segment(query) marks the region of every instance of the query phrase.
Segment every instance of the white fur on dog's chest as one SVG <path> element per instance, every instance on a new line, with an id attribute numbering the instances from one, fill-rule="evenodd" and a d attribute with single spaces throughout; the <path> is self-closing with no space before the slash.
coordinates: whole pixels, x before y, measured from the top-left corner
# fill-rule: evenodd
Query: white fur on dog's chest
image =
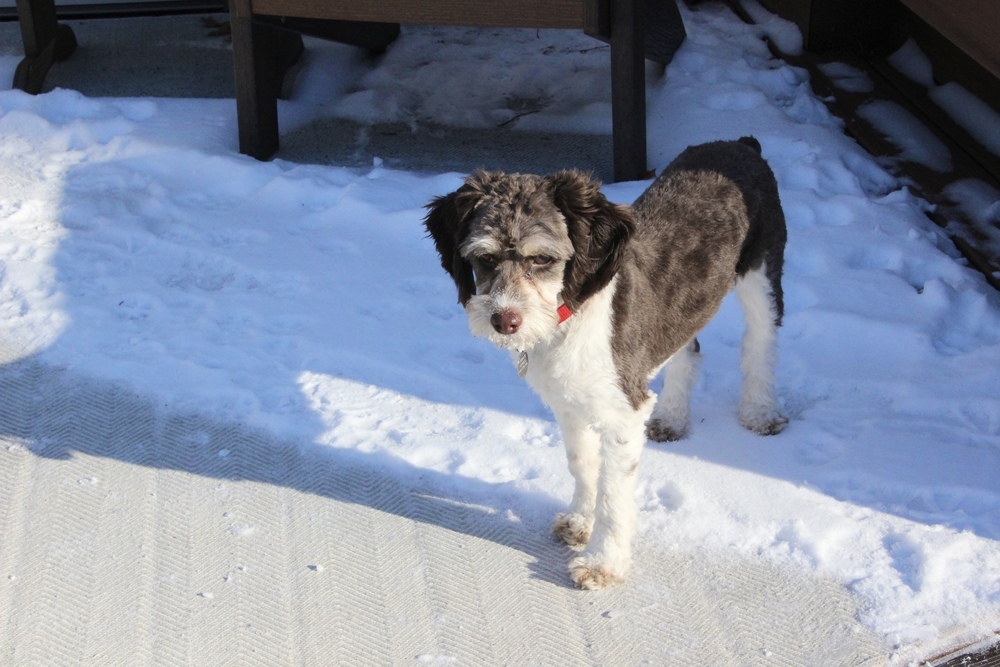
<path id="1" fill-rule="evenodd" d="M 541 342 L 528 351 L 528 367 L 525 379 L 551 409 L 557 412 L 566 411 L 587 415 L 588 420 L 594 427 L 607 418 L 609 412 L 633 411 L 620 385 L 611 345 L 612 335 L 611 299 L 614 291 L 613 283 L 592 299 L 584 310 L 560 325 L 561 329 L 550 340 Z M 517 352 L 511 355 L 517 363 Z"/>

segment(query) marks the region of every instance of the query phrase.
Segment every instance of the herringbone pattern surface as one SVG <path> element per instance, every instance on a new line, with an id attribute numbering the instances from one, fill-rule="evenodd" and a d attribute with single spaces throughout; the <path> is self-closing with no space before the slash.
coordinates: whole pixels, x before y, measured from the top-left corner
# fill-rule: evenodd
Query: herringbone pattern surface
<path id="1" fill-rule="evenodd" d="M 193 414 L 176 414 L 121 387 L 87 380 L 29 359 L 0 365 L 0 664 L 13 666 L 104 665 L 281 666 L 440 665 L 868 665 L 881 664 L 885 652 L 853 619 L 854 605 L 839 586 L 753 564 L 704 559 L 692 553 L 664 552 L 640 541 L 635 575 L 628 585 L 595 595 L 567 587 L 566 553 L 538 526 L 511 520 L 493 497 L 474 498 L 437 473 L 418 475 L 348 452 L 307 450 L 239 425 L 217 424 Z"/>

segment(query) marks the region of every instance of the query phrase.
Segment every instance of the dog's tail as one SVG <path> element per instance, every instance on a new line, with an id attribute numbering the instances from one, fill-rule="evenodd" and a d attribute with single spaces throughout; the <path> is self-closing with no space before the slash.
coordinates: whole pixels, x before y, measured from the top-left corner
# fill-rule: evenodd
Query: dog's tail
<path id="1" fill-rule="evenodd" d="M 737 140 L 741 143 L 752 148 L 759 154 L 761 154 L 762 150 L 761 146 L 757 139 L 751 136 L 744 136 Z"/>

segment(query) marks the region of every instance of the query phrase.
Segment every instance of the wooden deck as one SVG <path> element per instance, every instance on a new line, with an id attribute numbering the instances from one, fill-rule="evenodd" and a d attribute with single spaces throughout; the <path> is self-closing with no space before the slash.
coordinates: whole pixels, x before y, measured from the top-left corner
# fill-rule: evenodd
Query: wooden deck
<path id="1" fill-rule="evenodd" d="M 932 667 L 1000 667 L 1000 642 L 984 650 L 974 651 L 956 656 L 947 658 L 942 661 L 931 662 Z"/>
<path id="2" fill-rule="evenodd" d="M 994 76 L 1000 79 L 1000 38 L 997 31 L 1000 26 L 1000 4 L 995 0 L 899 0 L 902 4 L 962 51 L 990 72 Z"/>
<path id="3" fill-rule="evenodd" d="M 1000 3 L 995 0 L 888 0 L 878 4 L 878 14 L 864 17 L 876 22 L 854 32 L 850 31 L 852 4 L 841 0 L 765 0 L 767 8 L 797 23 L 807 38 L 803 55 L 776 53 L 780 58 L 809 70 L 814 89 L 836 115 L 845 120 L 847 131 L 872 154 L 887 159 L 890 169 L 913 185 L 914 192 L 936 206 L 930 218 L 946 229 L 958 249 L 992 286 L 1000 290 L 1000 253 L 993 249 L 980 223 L 971 219 L 947 197 L 948 186 L 965 178 L 979 179 L 1000 191 L 1000 157 L 986 148 L 933 101 L 927 88 L 905 77 L 886 58 L 911 38 L 932 61 L 935 83 L 957 82 L 1000 113 L 1000 41 L 991 35 L 1000 23 Z M 945 174 L 900 156 L 900 148 L 859 116 L 858 108 L 874 99 L 890 100 L 900 105 L 936 135 L 951 153 L 953 169 Z M 873 83 L 873 90 L 864 92 L 841 90 L 819 67 L 825 63 L 845 63 L 866 73 Z M 746 20 L 750 20 L 735 1 L 729 0 L 730 6 Z M 822 18 L 830 19 L 830 26 L 815 25 Z"/>

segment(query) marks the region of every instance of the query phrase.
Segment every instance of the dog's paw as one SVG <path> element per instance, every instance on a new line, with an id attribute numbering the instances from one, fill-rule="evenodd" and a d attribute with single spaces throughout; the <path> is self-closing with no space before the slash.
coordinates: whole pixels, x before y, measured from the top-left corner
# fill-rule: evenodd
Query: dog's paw
<path id="1" fill-rule="evenodd" d="M 656 442 L 672 442 L 682 440 L 687 434 L 688 428 L 686 423 L 678 426 L 665 420 L 653 417 L 647 422 L 645 431 L 647 439 Z"/>
<path id="2" fill-rule="evenodd" d="M 558 540 L 575 550 L 579 550 L 586 546 L 590 539 L 594 519 L 577 513 L 559 513 L 552 526 L 552 533 Z"/>
<path id="3" fill-rule="evenodd" d="M 776 410 L 754 411 L 746 410 L 741 412 L 740 420 L 742 425 L 749 430 L 759 435 L 766 436 L 779 434 L 788 424 L 788 418 Z"/>
<path id="4" fill-rule="evenodd" d="M 622 583 L 625 578 L 627 567 L 615 567 L 607 563 L 602 562 L 600 558 L 592 555 L 581 555 L 571 560 L 569 566 L 571 579 L 576 587 L 585 590 L 600 590 L 614 584 Z"/>

